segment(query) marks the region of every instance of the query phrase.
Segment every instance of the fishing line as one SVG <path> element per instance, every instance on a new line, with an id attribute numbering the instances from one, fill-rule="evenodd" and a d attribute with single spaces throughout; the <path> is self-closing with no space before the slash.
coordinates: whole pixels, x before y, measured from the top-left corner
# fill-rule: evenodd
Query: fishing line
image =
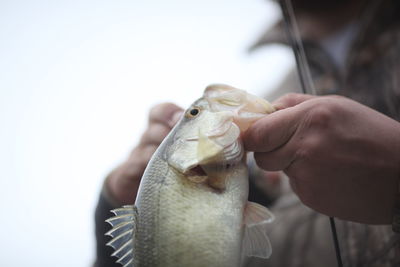
<path id="1" fill-rule="evenodd" d="M 285 23 L 285 27 L 295 58 L 301 86 L 303 93 L 307 94 L 316 95 L 316 92 L 309 67 L 306 58 L 303 45 L 298 27 L 295 18 L 294 10 L 291 3 L 291 0 L 280 0 L 279 2 L 281 6 Z"/>
<path id="2" fill-rule="evenodd" d="M 330 224 L 333 238 L 334 242 L 335 249 L 338 266 L 341 267 L 343 266 L 341 254 L 337 234 L 335 223 L 335 221 L 333 217 L 329 217 L 330 221 Z"/>
<path id="3" fill-rule="evenodd" d="M 295 58 L 301 86 L 303 93 L 307 94 L 316 95 L 316 91 L 313 83 L 311 74 L 306 58 L 303 45 L 297 23 L 296 23 L 294 11 L 291 0 L 279 0 L 285 23 L 285 27 Z M 337 234 L 336 228 L 335 221 L 333 217 L 329 217 L 332 235 L 335 249 L 338 267 L 343 267 L 342 259 Z"/>

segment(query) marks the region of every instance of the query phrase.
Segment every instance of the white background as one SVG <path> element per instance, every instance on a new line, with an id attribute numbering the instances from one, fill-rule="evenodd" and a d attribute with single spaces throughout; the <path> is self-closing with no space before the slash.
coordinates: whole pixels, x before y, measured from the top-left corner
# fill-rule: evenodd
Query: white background
<path id="1" fill-rule="evenodd" d="M 90 1 L 0 0 L 0 213 L 0 266 L 90 266 L 94 257 L 93 213 L 104 176 L 117 164 L 125 158 L 146 126 L 146 115 L 150 106 L 163 101 L 172 101 L 185 107 L 201 95 L 205 86 L 211 83 L 227 83 L 260 95 L 275 86 L 293 63 L 289 49 L 274 46 L 249 54 L 247 49 L 269 25 L 278 19 L 279 11 L 273 3 L 263 0 L 167 0 L 104 0 Z"/>

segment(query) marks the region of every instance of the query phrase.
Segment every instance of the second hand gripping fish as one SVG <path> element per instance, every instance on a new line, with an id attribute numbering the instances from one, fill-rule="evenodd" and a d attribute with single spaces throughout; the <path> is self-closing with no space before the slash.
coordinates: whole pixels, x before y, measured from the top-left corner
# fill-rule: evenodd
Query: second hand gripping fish
<path id="1" fill-rule="evenodd" d="M 245 152 L 240 139 L 241 134 L 255 121 L 275 110 L 266 100 L 249 94 L 244 91 L 225 85 L 212 85 L 207 87 L 202 97 L 196 101 L 186 110 L 185 114 L 157 149 L 144 172 L 134 206 L 125 206 L 119 209 L 113 210 L 115 216 L 107 220 L 114 228 L 106 234 L 114 237 L 108 244 L 116 250 L 113 254 L 123 266 L 145 267 L 205 267 L 231 267 L 242 266 L 246 258 L 251 256 L 267 258 L 271 255 L 271 247 L 265 231 L 265 224 L 273 221 L 273 215 L 263 206 L 248 201 L 248 175 Z"/>

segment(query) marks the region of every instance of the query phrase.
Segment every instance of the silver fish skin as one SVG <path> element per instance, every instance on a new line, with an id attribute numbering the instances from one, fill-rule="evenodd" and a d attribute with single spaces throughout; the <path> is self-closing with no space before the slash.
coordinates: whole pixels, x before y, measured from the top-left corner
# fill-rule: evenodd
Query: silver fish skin
<path id="1" fill-rule="evenodd" d="M 134 206 L 126 206 L 113 212 L 117 215 L 107 221 L 113 225 L 113 229 L 108 234 L 115 238 L 108 244 L 115 248 L 115 255 L 123 266 L 148 267 L 198 267 L 202 266 L 217 267 L 230 267 L 241 266 L 246 256 L 268 257 L 271 252 L 269 241 L 263 230 L 264 224 L 270 222 L 273 218 L 266 208 L 248 201 L 248 174 L 245 162 L 245 153 L 239 136 L 252 122 L 273 111 L 272 107 L 258 99 L 259 103 L 254 104 L 254 98 L 241 90 L 223 85 L 214 85 L 207 88 L 202 98 L 193 103 L 186 111 L 184 116 L 165 139 L 154 154 L 143 175 Z"/>

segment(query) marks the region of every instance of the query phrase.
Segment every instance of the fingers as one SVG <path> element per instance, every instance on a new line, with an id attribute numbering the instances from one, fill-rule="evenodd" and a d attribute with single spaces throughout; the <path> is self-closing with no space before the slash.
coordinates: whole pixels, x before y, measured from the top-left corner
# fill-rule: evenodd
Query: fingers
<path id="1" fill-rule="evenodd" d="M 278 171 L 263 171 L 266 173 L 266 177 L 271 183 L 272 184 L 279 184 L 282 178 L 282 173 Z"/>
<path id="2" fill-rule="evenodd" d="M 171 128 L 175 125 L 181 114 L 183 110 L 178 106 L 174 104 L 170 103 L 163 103 L 155 106 L 150 110 L 149 119 L 149 124 L 155 123 L 159 123 Z"/>
<path id="3" fill-rule="evenodd" d="M 289 93 L 279 98 L 273 102 L 273 106 L 278 110 L 284 109 L 286 108 L 295 106 L 305 101 L 306 101 L 316 97 L 315 96 L 303 94 Z"/>
<path id="4" fill-rule="evenodd" d="M 147 128 L 143 134 L 139 143 L 133 150 L 128 159 L 113 171 L 106 180 L 106 188 L 107 186 L 111 198 L 116 202 L 122 204 L 130 204 L 134 202 L 142 175 L 149 161 L 159 145 L 176 123 L 182 114 L 182 109 L 174 104 L 170 103 L 165 103 L 154 106 L 151 110 L 149 116 L 149 123 Z"/>
<path id="5" fill-rule="evenodd" d="M 139 171 L 135 172 L 138 173 L 141 175 L 151 157 L 157 148 L 167 135 L 182 115 L 183 111 L 181 108 L 174 104 L 170 103 L 163 103 L 155 106 L 150 110 L 149 117 L 149 124 L 142 136 L 139 144 L 133 151 L 128 161 L 133 167 L 134 164 Z"/>
<path id="6" fill-rule="evenodd" d="M 304 103 L 308 100 L 315 98 L 314 96 L 299 94 L 288 94 L 276 100 L 274 104 L 279 110 L 257 121 L 247 130 L 243 136 L 244 145 L 246 150 L 254 151 L 254 157 L 258 166 L 265 170 L 274 171 L 285 170 L 294 162 L 301 140 L 296 137 L 296 133 L 302 129 L 303 124 L 311 105 Z"/>
<path id="7" fill-rule="evenodd" d="M 244 133 L 243 138 L 244 145 L 246 150 L 257 152 L 270 152 L 282 146 L 288 142 L 295 132 L 298 126 L 301 117 L 301 113 L 297 107 L 291 107 L 293 108 L 288 108 L 274 112 L 257 121 Z"/>
<path id="8" fill-rule="evenodd" d="M 139 146 L 152 145 L 159 145 L 176 123 L 182 115 L 183 110 L 179 107 L 174 104 L 170 103 L 164 103 L 155 106 L 150 110 L 149 117 L 149 123 L 148 127 L 142 136 Z"/>
<path id="9" fill-rule="evenodd" d="M 267 153 L 259 152 L 254 152 L 254 158 L 258 166 L 262 167 L 262 169 L 270 171 L 280 171 L 289 168 L 292 163 L 295 159 L 296 151 L 294 144 L 288 143 L 288 144 L 272 152 Z"/>
<path id="10" fill-rule="evenodd" d="M 165 124 L 157 123 L 151 123 L 143 134 L 141 138 L 140 145 L 159 145 L 162 141 L 168 134 L 171 129 L 171 128 L 164 125 Z"/>
<path id="11" fill-rule="evenodd" d="M 129 158 L 128 159 L 125 163 L 126 174 L 127 176 L 132 177 L 132 179 L 140 178 L 142 175 L 150 159 L 156 150 L 158 146 L 158 145 L 154 144 L 152 145 L 148 144 L 150 145 L 140 146 L 136 147 L 132 152 Z"/>

